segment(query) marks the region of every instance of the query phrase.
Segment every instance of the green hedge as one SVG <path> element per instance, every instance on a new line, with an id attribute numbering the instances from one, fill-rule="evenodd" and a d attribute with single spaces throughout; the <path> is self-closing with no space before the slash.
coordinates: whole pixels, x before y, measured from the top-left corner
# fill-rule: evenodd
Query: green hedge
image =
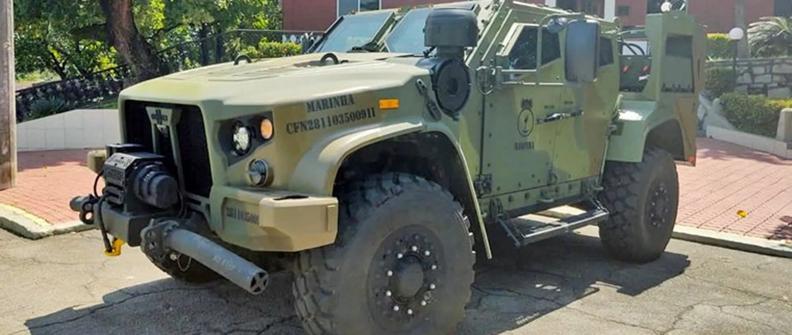
<path id="1" fill-rule="evenodd" d="M 60 98 L 54 97 L 50 97 L 46 98 L 42 98 L 35 101 L 30 105 L 30 112 L 26 119 L 31 120 L 53 115 L 63 112 L 68 110 L 68 106 L 66 102 Z"/>
<path id="2" fill-rule="evenodd" d="M 251 47 L 244 49 L 242 53 L 254 58 L 275 58 L 302 54 L 302 46 L 298 44 L 289 42 L 270 42 L 263 39 L 255 48 Z"/>
<path id="3" fill-rule="evenodd" d="M 722 96 L 723 94 L 733 92 L 735 89 L 735 72 L 730 68 L 720 68 L 716 67 L 707 69 L 705 85 L 705 88 L 711 98 L 717 98 Z"/>
<path id="4" fill-rule="evenodd" d="M 707 55 L 709 59 L 729 59 L 733 57 L 733 42 L 729 38 L 727 34 L 714 33 L 712 34 L 708 34 Z"/>
<path id="5" fill-rule="evenodd" d="M 760 95 L 748 95 L 736 93 L 726 93 L 721 98 L 721 102 L 723 109 L 723 113 L 727 120 L 740 130 L 751 133 L 768 137 L 775 137 L 777 130 L 780 113 L 784 108 L 792 108 L 792 99 L 780 100 L 772 100 Z"/>

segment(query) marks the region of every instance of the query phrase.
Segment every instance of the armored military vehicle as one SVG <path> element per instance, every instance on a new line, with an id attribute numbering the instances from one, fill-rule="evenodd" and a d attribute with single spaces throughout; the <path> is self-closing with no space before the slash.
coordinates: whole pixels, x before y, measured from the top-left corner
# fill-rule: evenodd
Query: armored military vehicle
<path id="1" fill-rule="evenodd" d="M 684 10 L 648 15 L 645 30 L 622 31 L 618 23 L 515 1 L 493 0 L 445 4 L 432 7 L 366 12 L 341 17 L 308 54 L 278 59 L 245 60 L 197 69 L 145 82 L 125 90 L 119 99 L 123 144 L 108 145 L 106 159 L 93 160 L 104 188 L 72 202 L 84 222 L 100 228 L 108 254 L 119 254 L 121 245 L 139 246 L 155 265 L 180 281 L 199 282 L 223 277 L 255 295 L 265 290 L 269 271 L 285 268 L 293 271 L 296 311 L 309 334 L 449 334 L 464 315 L 477 259 L 496 257 L 504 244 L 522 246 L 597 223 L 604 247 L 616 259 L 646 263 L 662 256 L 675 222 L 679 190 L 674 161 L 695 163 L 695 106 L 702 83 L 704 33 Z M 575 206 L 580 212 L 545 220 L 525 219 L 524 214 L 539 214 L 563 205 Z"/>

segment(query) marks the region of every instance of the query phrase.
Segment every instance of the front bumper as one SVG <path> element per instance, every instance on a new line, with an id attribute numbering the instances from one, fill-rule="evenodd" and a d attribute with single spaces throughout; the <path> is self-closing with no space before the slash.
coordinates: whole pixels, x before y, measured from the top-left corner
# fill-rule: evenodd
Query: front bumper
<path id="1" fill-rule="evenodd" d="M 255 251 L 271 251 L 292 252 L 305 250 L 332 244 L 336 239 L 338 218 L 338 200 L 333 197 L 310 195 L 287 191 L 250 189 L 243 189 L 231 187 L 216 186 L 212 188 L 211 201 L 211 216 L 210 225 L 213 231 L 225 242 Z"/>
<path id="2" fill-rule="evenodd" d="M 332 244 L 336 238 L 338 217 L 338 202 L 336 198 L 308 195 L 285 191 L 254 191 L 228 187 L 215 187 L 212 194 L 209 226 L 223 241 L 247 249 L 257 251 L 296 252 Z M 124 241 L 131 246 L 139 246 L 141 242 L 140 233 L 153 219 L 166 218 L 174 213 L 169 212 L 132 214 L 124 212 L 105 203 L 101 205 L 101 216 L 95 216 L 103 222 L 109 234 Z"/>

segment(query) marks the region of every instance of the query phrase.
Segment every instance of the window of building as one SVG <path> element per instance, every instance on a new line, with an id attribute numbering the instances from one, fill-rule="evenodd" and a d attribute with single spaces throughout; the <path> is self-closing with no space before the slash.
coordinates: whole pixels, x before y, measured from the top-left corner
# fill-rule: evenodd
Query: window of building
<path id="1" fill-rule="evenodd" d="M 522 30 L 509 55 L 509 59 L 512 69 L 527 70 L 535 70 L 537 63 L 536 59 L 538 50 L 537 31 L 537 27 L 529 26 L 525 26 Z M 542 41 L 542 65 L 546 64 L 561 58 L 561 53 L 560 42 L 558 34 L 551 33 L 544 27 Z"/>
<path id="2" fill-rule="evenodd" d="M 792 17 L 792 1 L 786 0 L 776 0 L 775 3 L 774 14 L 775 16 L 786 17 Z"/>
<path id="3" fill-rule="evenodd" d="M 361 11 L 372 10 L 379 10 L 381 6 L 380 1 L 381 0 L 360 0 L 360 4 L 359 7 Z"/>
<path id="4" fill-rule="evenodd" d="M 377 10 L 381 9 L 381 0 L 337 0 L 337 15 L 341 16 L 349 14 L 360 11 L 364 11 Z"/>
<path id="5" fill-rule="evenodd" d="M 620 17 L 625 17 L 630 15 L 630 11 L 631 7 L 628 5 L 620 5 L 617 7 L 617 11 L 616 15 Z"/>

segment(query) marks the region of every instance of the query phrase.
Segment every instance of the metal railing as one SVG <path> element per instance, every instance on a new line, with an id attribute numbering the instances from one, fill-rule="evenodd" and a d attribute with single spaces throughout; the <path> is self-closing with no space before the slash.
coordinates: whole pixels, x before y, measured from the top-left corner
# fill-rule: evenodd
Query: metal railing
<path id="1" fill-rule="evenodd" d="M 212 35 L 168 47 L 157 52 L 160 63 L 160 74 L 164 75 L 202 66 L 231 61 L 247 47 L 255 47 L 263 40 L 274 42 L 291 42 L 301 44 L 304 52 L 323 34 L 319 32 L 239 29 Z M 45 99 L 53 99 L 64 103 L 63 110 L 69 110 L 94 105 L 106 100 L 115 98 L 128 83 L 133 74 L 128 65 L 122 65 L 91 74 L 37 85 L 16 91 L 16 114 L 18 123 L 32 118 L 32 106 L 38 101 Z"/>

